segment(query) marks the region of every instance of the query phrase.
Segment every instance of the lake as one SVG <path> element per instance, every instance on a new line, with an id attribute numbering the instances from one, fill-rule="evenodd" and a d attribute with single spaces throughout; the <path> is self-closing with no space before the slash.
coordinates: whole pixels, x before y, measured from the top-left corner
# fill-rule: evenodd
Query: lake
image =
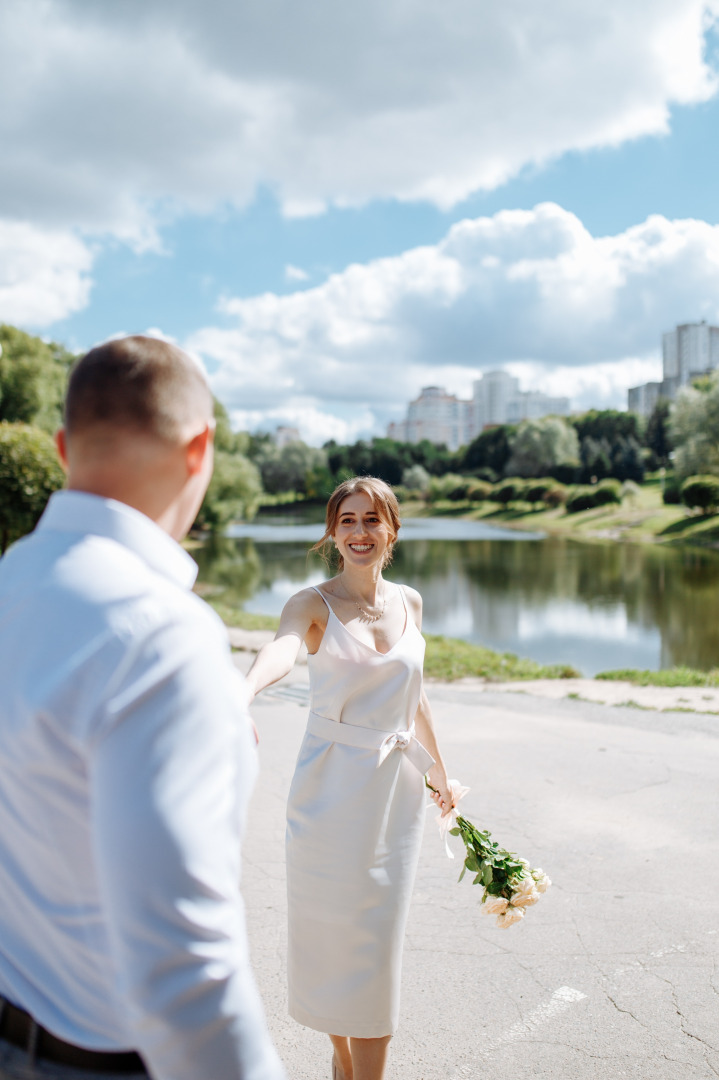
<path id="1" fill-rule="evenodd" d="M 387 577 L 417 587 L 424 599 L 424 629 L 532 658 L 543 663 L 572 663 L 585 675 L 625 667 L 654 669 L 685 665 L 706 670 L 719 665 L 719 553 L 700 549 L 614 543 L 591 543 L 496 528 L 485 523 L 452 519 L 407 519 Z M 222 596 L 224 602 L 252 612 L 279 614 L 288 597 L 304 586 L 319 583 L 331 574 L 320 558 L 307 552 L 322 533 L 319 508 L 316 515 L 264 515 L 254 523 L 232 526 L 227 536 L 211 539 L 195 555 L 200 567 L 200 580 Z"/>

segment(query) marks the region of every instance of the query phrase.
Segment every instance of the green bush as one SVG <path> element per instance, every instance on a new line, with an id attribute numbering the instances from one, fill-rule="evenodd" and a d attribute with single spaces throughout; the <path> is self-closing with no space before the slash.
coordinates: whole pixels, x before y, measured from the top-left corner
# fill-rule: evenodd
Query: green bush
<path id="1" fill-rule="evenodd" d="M 566 501 L 566 507 L 567 513 L 575 513 L 590 509 L 596 505 L 594 501 L 594 489 L 590 486 L 578 486 L 571 489 L 568 493 Z"/>
<path id="2" fill-rule="evenodd" d="M 618 480 L 612 479 L 606 479 L 594 486 L 595 496 L 595 506 L 611 504 L 621 504 L 622 498 L 622 485 Z"/>
<path id="3" fill-rule="evenodd" d="M 40 517 L 51 494 L 63 486 L 64 476 L 52 438 L 42 430 L 22 423 L 11 423 L 3 421 L 0 425 L 0 551 L 4 552 L 10 544 L 33 529 Z"/>
<path id="4" fill-rule="evenodd" d="M 670 476 L 665 479 L 662 495 L 664 505 L 679 505 L 682 501 L 681 484 L 675 476 Z"/>
<path id="5" fill-rule="evenodd" d="M 556 482 L 546 493 L 544 497 L 544 501 L 547 507 L 551 508 L 555 508 L 565 504 L 567 499 L 567 489 L 565 485 Z"/>
<path id="6" fill-rule="evenodd" d="M 605 505 L 621 503 L 621 487 L 618 481 L 607 479 L 595 485 L 587 486 L 578 486 L 569 493 L 566 502 L 567 513 L 575 513 Z"/>
<path id="7" fill-rule="evenodd" d="M 490 500 L 492 493 L 492 484 L 481 480 L 470 480 L 467 489 L 467 496 L 471 502 L 480 503 Z"/>
<path id="8" fill-rule="evenodd" d="M 510 477 L 494 485 L 491 496 L 492 501 L 505 505 L 523 498 L 526 485 L 523 479 L 516 477 Z"/>
<path id="9" fill-rule="evenodd" d="M 687 478 L 681 486 L 681 498 L 685 505 L 691 509 L 699 509 L 705 514 L 715 513 L 719 505 L 719 478 L 712 475 L 698 475 Z"/>
<path id="10" fill-rule="evenodd" d="M 443 476 L 431 478 L 429 486 L 428 498 L 430 502 L 443 500 L 458 501 L 466 498 L 469 485 L 471 478 L 452 473 L 448 473 Z"/>
<path id="11" fill-rule="evenodd" d="M 551 478 L 542 478 L 527 482 L 522 496 L 524 500 L 534 505 L 535 504 L 545 502 L 546 498 L 548 492 L 557 486 L 555 481 Z"/>

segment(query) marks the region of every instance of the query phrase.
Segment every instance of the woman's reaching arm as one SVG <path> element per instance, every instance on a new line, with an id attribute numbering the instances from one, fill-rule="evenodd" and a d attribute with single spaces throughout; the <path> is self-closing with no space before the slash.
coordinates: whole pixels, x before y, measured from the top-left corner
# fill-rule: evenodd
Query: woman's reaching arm
<path id="1" fill-rule="evenodd" d="M 327 610 L 323 602 L 314 590 L 307 588 L 289 599 L 283 610 L 278 630 L 274 640 L 264 645 L 259 651 L 246 677 L 246 683 L 249 690 L 251 699 L 258 693 L 290 672 L 296 660 L 303 642 L 314 624 L 324 625 L 322 619 L 326 621 Z"/>

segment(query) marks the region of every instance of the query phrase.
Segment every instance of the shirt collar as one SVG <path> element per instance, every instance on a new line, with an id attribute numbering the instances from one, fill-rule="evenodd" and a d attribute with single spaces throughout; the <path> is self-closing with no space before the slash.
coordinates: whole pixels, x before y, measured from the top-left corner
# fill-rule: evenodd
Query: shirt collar
<path id="1" fill-rule="evenodd" d="M 198 566 L 183 548 L 146 515 L 122 502 L 79 491 L 60 491 L 53 494 L 37 526 L 38 530 L 49 530 L 101 536 L 116 541 L 134 552 L 154 570 L 187 590 L 192 588 L 198 573 Z"/>

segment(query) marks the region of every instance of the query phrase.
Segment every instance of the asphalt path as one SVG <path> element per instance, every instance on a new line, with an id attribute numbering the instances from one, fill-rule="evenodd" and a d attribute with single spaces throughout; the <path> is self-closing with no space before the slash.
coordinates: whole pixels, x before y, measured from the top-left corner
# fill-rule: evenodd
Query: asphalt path
<path id="1" fill-rule="evenodd" d="M 467 879 L 458 885 L 462 842 L 454 840 L 457 859 L 448 861 L 438 835 L 434 808 L 428 811 L 425 837 L 405 943 L 401 1024 L 391 1049 L 387 1080 L 574 1080 L 628 1077 L 655 1080 L 711 1080 L 719 1075 L 719 856 L 719 717 L 697 713 L 657 712 L 571 700 L 553 701 L 518 692 L 502 693 L 437 684 L 429 688 L 440 742 L 451 773 L 473 789 L 461 804 L 463 813 L 551 876 L 554 885 L 521 923 L 503 931 L 478 910 L 480 890 Z M 306 669 L 297 668 L 288 681 L 260 696 L 252 710 L 261 735 L 261 775 L 254 795 L 246 843 L 244 881 L 253 959 L 274 1039 L 293 1080 L 320 1080 L 331 1075 L 328 1037 L 299 1026 L 285 1013 L 286 904 L 283 854 L 285 801 L 307 714 Z"/>

